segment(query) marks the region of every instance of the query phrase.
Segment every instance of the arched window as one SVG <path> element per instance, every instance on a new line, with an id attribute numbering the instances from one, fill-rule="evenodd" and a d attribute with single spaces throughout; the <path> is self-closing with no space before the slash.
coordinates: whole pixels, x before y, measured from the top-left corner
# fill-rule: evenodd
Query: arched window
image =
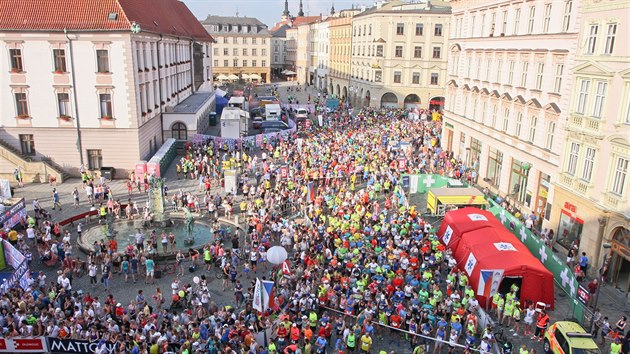
<path id="1" fill-rule="evenodd" d="M 179 140 L 187 140 L 187 129 L 185 124 L 180 122 L 178 122 L 173 124 L 172 129 L 172 138 Z"/>

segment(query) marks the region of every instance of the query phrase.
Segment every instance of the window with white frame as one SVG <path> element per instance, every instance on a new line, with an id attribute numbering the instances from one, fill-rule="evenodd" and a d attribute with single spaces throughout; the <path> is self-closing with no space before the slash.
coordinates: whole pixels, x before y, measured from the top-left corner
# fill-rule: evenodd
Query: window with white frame
<path id="1" fill-rule="evenodd" d="M 569 157 L 567 161 L 566 172 L 571 175 L 575 175 L 578 159 L 580 148 L 580 144 L 575 142 L 572 142 L 570 146 Z"/>
<path id="2" fill-rule="evenodd" d="M 614 48 L 617 25 L 618 24 L 609 24 L 607 30 L 606 41 L 605 45 L 604 54 L 608 54 L 609 55 L 613 53 Z"/>
<path id="3" fill-rule="evenodd" d="M 500 58 L 497 60 L 496 73 L 496 82 L 501 82 L 502 66 L 502 58 Z"/>
<path id="4" fill-rule="evenodd" d="M 562 31 L 566 33 L 569 29 L 571 20 L 572 4 L 572 0 L 569 0 L 565 2 L 563 18 Z"/>
<path id="5" fill-rule="evenodd" d="M 551 16 L 552 5 L 553 4 L 549 3 L 545 5 L 544 20 L 543 29 L 543 33 L 548 33 L 550 24 Z"/>
<path id="6" fill-rule="evenodd" d="M 497 114 L 497 107 L 496 103 L 493 107 L 492 117 L 491 126 L 492 128 L 496 128 Z"/>
<path id="7" fill-rule="evenodd" d="M 521 80 L 520 85 L 522 87 L 526 87 L 527 83 L 527 79 L 528 65 L 529 63 L 525 61 L 525 62 L 522 63 Z"/>
<path id="8" fill-rule="evenodd" d="M 542 89 L 543 77 L 544 67 L 544 63 L 538 63 L 537 65 L 536 82 L 535 86 L 537 90 L 541 90 Z"/>
<path id="9" fill-rule="evenodd" d="M 555 135 L 556 123 L 552 121 L 548 123 L 547 130 L 547 134 L 545 144 L 545 148 L 548 150 L 552 150 Z"/>
<path id="10" fill-rule="evenodd" d="M 536 133 L 538 118 L 537 116 L 531 116 L 530 118 L 529 131 L 528 138 L 528 142 L 532 143 L 534 142 Z"/>
<path id="11" fill-rule="evenodd" d="M 507 20 L 508 12 L 506 9 L 504 12 L 503 10 L 503 14 L 502 21 L 503 19 L 502 25 L 501 35 L 505 35 L 507 28 Z"/>
<path id="12" fill-rule="evenodd" d="M 535 6 L 530 6 L 529 11 L 528 30 L 528 34 L 532 34 L 534 29 L 535 17 Z"/>
<path id="13" fill-rule="evenodd" d="M 583 115 L 585 112 L 586 106 L 588 102 L 588 97 L 590 85 L 590 80 L 582 79 L 580 85 L 580 90 L 578 96 L 578 100 L 576 106 L 575 112 Z"/>
<path id="14" fill-rule="evenodd" d="M 598 32 L 598 25 L 591 25 L 589 30 L 589 34 L 587 40 L 587 54 L 594 54 L 596 49 L 597 36 Z"/>
<path id="15" fill-rule="evenodd" d="M 590 147 L 586 147 L 584 162 L 581 179 L 587 182 L 591 181 L 592 174 L 594 166 L 596 151 L 594 148 Z"/>
<path id="16" fill-rule="evenodd" d="M 15 99 L 16 111 L 18 117 L 28 117 L 29 115 L 29 108 L 27 96 L 26 92 L 15 92 L 14 95 Z"/>
<path id="17" fill-rule="evenodd" d="M 564 64 L 556 64 L 555 70 L 554 85 L 554 91 L 552 92 L 559 93 L 560 93 L 562 84 L 562 77 L 564 68 Z"/>
<path id="18" fill-rule="evenodd" d="M 615 169 L 613 175 L 612 183 L 611 188 L 611 192 L 616 194 L 622 196 L 624 195 L 627 178 L 629 159 L 622 157 L 617 157 L 615 165 Z"/>
<path id="19" fill-rule="evenodd" d="M 514 25 L 513 31 L 513 35 L 517 35 L 519 30 L 521 13 L 521 9 L 519 8 L 517 8 L 515 12 Z"/>
<path id="20" fill-rule="evenodd" d="M 512 85 L 513 83 L 514 74 L 515 64 L 515 60 L 514 62 L 513 60 L 509 62 L 508 82 L 508 85 Z"/>
<path id="21" fill-rule="evenodd" d="M 626 105 L 625 110 L 626 108 L 624 123 L 626 124 L 630 124 L 630 88 L 627 89 L 626 97 L 625 102 L 626 100 L 625 107 Z"/>
<path id="22" fill-rule="evenodd" d="M 61 93 L 57 93 L 58 113 L 59 117 L 69 117 L 71 116 L 70 109 L 70 101 L 69 94 L 67 93 L 59 92 Z"/>
<path id="23" fill-rule="evenodd" d="M 597 83 L 597 87 L 595 95 L 595 99 L 592 116 L 596 118 L 601 118 L 603 110 L 605 97 L 606 94 L 607 84 L 606 82 L 601 81 Z"/>
<path id="24" fill-rule="evenodd" d="M 520 137 L 522 128 L 523 113 L 522 112 L 518 112 L 516 118 L 514 135 L 517 137 Z"/>
<path id="25" fill-rule="evenodd" d="M 490 70 L 492 66 L 492 59 L 488 59 L 486 62 L 486 66 L 485 79 L 486 81 L 490 81 Z"/>
<path id="26" fill-rule="evenodd" d="M 476 19 L 476 15 L 473 15 L 472 18 L 471 22 L 471 26 L 470 37 L 474 37 L 475 33 L 476 25 L 475 27 Z"/>
<path id="27" fill-rule="evenodd" d="M 509 119 L 510 111 L 508 108 L 505 108 L 504 112 L 502 128 L 502 131 L 507 133 L 509 123 Z"/>
<path id="28" fill-rule="evenodd" d="M 99 95 L 100 109 L 100 117 L 102 118 L 109 119 L 113 117 L 112 104 L 112 99 L 111 94 L 107 93 L 100 93 Z"/>
<path id="29" fill-rule="evenodd" d="M 485 36 L 485 28 L 486 18 L 486 14 L 483 14 L 481 20 L 481 37 Z"/>

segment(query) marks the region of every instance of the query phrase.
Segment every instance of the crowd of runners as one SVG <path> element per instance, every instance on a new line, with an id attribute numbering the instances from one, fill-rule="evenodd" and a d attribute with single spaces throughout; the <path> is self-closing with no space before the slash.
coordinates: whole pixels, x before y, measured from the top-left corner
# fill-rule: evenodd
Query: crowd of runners
<path id="1" fill-rule="evenodd" d="M 492 352 L 497 340 L 495 334 L 499 326 L 482 325 L 478 304 L 467 278 L 434 234 L 435 228 L 401 186 L 401 173 L 435 173 L 454 178 L 473 176 L 473 168 L 440 147 L 441 121 L 410 116 L 408 111 L 366 108 L 352 115 L 339 110 L 326 115 L 325 124 L 289 137 L 266 139 L 258 151 L 223 151 L 209 142 L 188 143 L 186 155 L 177 162 L 177 177 L 199 181 L 198 193 L 174 192 L 167 196 L 173 210 L 187 207 L 211 221 L 237 213 L 247 223 L 243 233 L 214 229 L 202 249 L 176 253 L 177 272 L 170 288 L 145 295 L 141 289 L 130 303 L 120 304 L 115 294 L 100 298 L 91 294 L 96 286 L 108 288 L 112 278 L 127 282 L 154 282 L 154 254 L 173 252 L 170 234 L 137 236 L 136 243 L 119 250 L 116 241 L 94 245 L 94 251 L 85 261 L 93 288 L 80 290 L 72 286 L 75 266 L 56 260 L 63 266 L 56 279 L 47 279 L 43 273 L 31 275 L 28 290 L 16 288 L 0 298 L 0 324 L 6 337 L 32 335 L 100 341 L 98 348 L 104 354 L 108 343 L 114 343 L 116 353 L 387 353 L 394 348 L 392 337 L 405 344 L 396 348 L 396 353 Z M 506 327 L 504 337 L 531 336 L 532 342 L 541 340 L 550 316 L 518 301 L 518 287 L 493 299 L 495 319 Z M 40 260 L 50 262 L 45 253 L 54 244 L 64 245 L 63 255 L 55 248 L 58 257 L 77 261 L 66 231 L 43 219 L 26 221 L 25 232 L 15 234 L 15 244 L 25 253 L 40 244 Z M 251 308 L 256 275 L 275 281 L 273 300 L 268 310 L 260 312 Z M 105 186 L 99 215 L 113 213 L 120 218 L 143 213 L 137 205 L 116 208 L 116 201 Z M 227 165 L 240 171 L 237 196 L 213 192 L 213 187 L 223 186 L 222 171 Z M 280 244 L 289 251 L 290 273 L 267 263 L 267 248 Z M 209 287 L 219 291 L 218 284 L 209 282 L 218 273 L 221 277 L 221 291 L 234 292 L 234 304 L 220 307 L 213 301 Z M 193 284 L 183 284 L 179 279 L 188 263 L 201 269 Z M 149 183 L 133 175 L 129 182 L 129 194 Z M 504 348 L 524 354 L 536 352 L 525 345 L 520 348 Z M 398 148 L 392 140 L 408 142 L 408 148 Z M 269 328 L 270 336 L 259 334 Z M 407 161 L 402 169 L 399 160 Z"/>

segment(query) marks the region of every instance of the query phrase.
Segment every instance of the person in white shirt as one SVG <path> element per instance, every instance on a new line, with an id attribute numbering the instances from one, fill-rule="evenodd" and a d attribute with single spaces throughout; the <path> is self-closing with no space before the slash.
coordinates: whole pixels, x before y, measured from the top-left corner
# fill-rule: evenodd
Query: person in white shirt
<path id="1" fill-rule="evenodd" d="M 34 228 L 29 226 L 26 231 L 28 244 L 30 245 L 34 245 L 36 236 L 35 235 L 35 230 Z"/>

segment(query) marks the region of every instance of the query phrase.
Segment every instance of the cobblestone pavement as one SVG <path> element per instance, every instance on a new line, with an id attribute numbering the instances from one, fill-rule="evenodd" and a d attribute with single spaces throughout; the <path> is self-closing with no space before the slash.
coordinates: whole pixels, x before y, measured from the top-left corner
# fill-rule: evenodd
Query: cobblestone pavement
<path id="1" fill-rule="evenodd" d="M 74 178 L 56 186 L 63 208 L 59 210 L 52 210 L 51 196 L 53 187 L 48 184 L 28 184 L 23 188 L 15 188 L 15 196 L 25 198 L 29 211 L 32 210 L 31 202 L 37 197 L 45 209 L 50 212 L 54 221 L 63 220 L 89 210 L 80 179 Z M 153 284 L 145 284 L 144 279 L 140 279 L 135 283 L 125 283 L 122 275 L 114 274 L 110 282 L 110 289 L 106 292 L 101 283 L 95 286 L 89 285 L 89 279 L 86 275 L 73 279 L 73 289 L 88 292 L 102 299 L 111 293 L 120 303 L 127 303 L 134 299 L 140 289 L 148 299 L 154 293 L 157 286 L 162 290 L 167 300 L 164 307 L 170 306 L 170 287 L 174 274 L 165 274 Z M 602 288 L 599 303 L 602 313 L 615 322 L 623 313 L 630 317 L 630 312 L 622 292 L 607 285 Z M 181 279 L 182 284 L 191 283 L 194 276 L 206 275 L 213 301 L 220 305 L 234 305 L 233 289 L 223 291 L 221 281 L 216 278 L 214 269 L 207 272 L 200 266 L 195 273 L 186 272 Z M 411 348 L 402 334 L 390 334 L 388 330 L 382 330 L 379 337 L 374 338 L 374 349 L 384 349 L 398 353 L 411 353 Z M 178 191 L 200 193 L 197 181 L 177 179 L 173 163 L 164 175 L 170 194 Z M 552 321 L 563 320 L 571 317 L 572 302 L 557 287 L 556 296 L 556 309 L 551 314 Z M 506 327 L 505 332 L 516 348 L 524 344 L 540 353 L 542 352 L 542 344 L 522 335 L 514 336 Z M 112 189 L 114 197 L 126 202 L 129 197 L 124 179 L 119 179 L 108 183 Z M 240 279 L 246 289 L 254 278 L 266 275 L 272 269 L 268 266 L 259 268 L 258 272 L 245 275 L 241 272 Z M 38 260 L 33 260 L 32 271 L 43 271 L 48 277 L 49 281 L 56 279 L 57 268 L 44 267 Z M 417 205 L 419 210 L 425 210 L 426 199 L 425 195 L 415 195 L 410 198 L 411 203 Z M 298 96 L 299 102 L 305 102 L 308 94 L 316 97 L 317 93 L 312 88 L 304 92 L 291 92 L 292 96 Z M 77 207 L 73 206 L 71 193 L 76 186 L 80 190 L 81 204 Z M 146 194 L 135 191 L 129 198 L 143 204 L 146 200 Z M 286 98 L 286 85 L 281 85 L 281 98 Z M 71 232 L 75 241 L 77 231 L 73 228 Z M 75 247 L 80 258 L 86 257 Z M 259 94 L 265 94 L 264 89 L 259 89 Z M 215 193 L 219 190 L 215 187 L 212 192 Z M 217 130 L 213 128 L 215 135 Z"/>

